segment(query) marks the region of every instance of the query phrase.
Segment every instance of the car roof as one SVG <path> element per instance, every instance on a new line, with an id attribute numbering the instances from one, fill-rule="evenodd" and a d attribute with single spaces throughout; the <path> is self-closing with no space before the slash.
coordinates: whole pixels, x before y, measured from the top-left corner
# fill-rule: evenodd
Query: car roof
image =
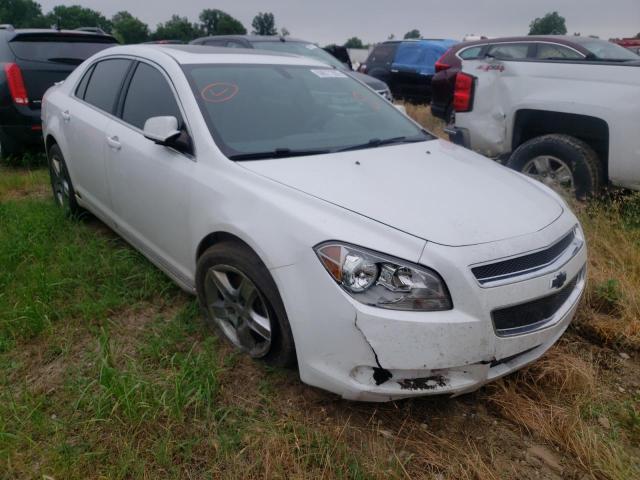
<path id="1" fill-rule="evenodd" d="M 407 39 L 389 40 L 382 42 L 385 44 L 389 44 L 412 43 L 422 43 L 433 44 L 431 43 L 441 44 L 442 43 L 447 44 L 457 43 L 456 40 L 440 38 L 423 38 L 419 39 Z"/>
<path id="2" fill-rule="evenodd" d="M 201 42 L 201 41 L 218 39 L 229 40 L 237 40 L 239 39 L 249 41 L 250 43 L 265 42 L 280 42 L 313 43 L 308 41 L 287 36 L 287 37 L 272 35 L 269 36 L 265 35 L 216 35 L 214 36 L 207 36 L 198 38 L 189 43 Z"/>
<path id="3" fill-rule="evenodd" d="M 141 56 L 163 54 L 171 58 L 179 64 L 201 64 L 214 63 L 227 64 L 231 63 L 240 64 L 267 64 L 298 65 L 322 67 L 328 67 L 325 63 L 306 57 L 284 53 L 250 49 L 217 47 L 198 45 L 152 44 L 138 44 L 113 47 L 102 51 L 98 55 L 103 56 L 119 54 Z"/>
<path id="4" fill-rule="evenodd" d="M 519 36 L 507 37 L 489 38 L 458 43 L 455 47 L 456 51 L 469 46 L 501 43 L 524 42 L 552 42 L 577 48 L 582 51 L 584 50 L 579 41 L 582 37 L 565 35 L 530 35 L 528 36 Z M 589 40 L 593 40 L 590 36 Z"/>

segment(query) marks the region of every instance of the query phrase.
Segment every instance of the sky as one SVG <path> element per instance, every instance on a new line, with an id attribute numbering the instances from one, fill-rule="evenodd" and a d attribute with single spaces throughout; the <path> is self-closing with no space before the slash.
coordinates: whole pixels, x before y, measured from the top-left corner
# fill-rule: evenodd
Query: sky
<path id="1" fill-rule="evenodd" d="M 218 8 L 239 19 L 250 32 L 252 18 L 259 12 L 273 12 L 277 28 L 286 27 L 293 36 L 321 44 L 343 43 L 348 37 L 359 36 L 365 43 L 374 43 L 387 39 L 391 33 L 400 38 L 409 30 L 417 28 L 423 37 L 459 39 L 468 34 L 502 36 L 527 34 L 530 21 L 556 9 L 566 20 L 568 33 L 579 32 L 583 35 L 597 35 L 604 38 L 635 36 L 640 30 L 640 0 L 440 0 L 265 0 L 77 0 L 73 1 L 55 0 L 38 0 L 46 14 L 55 5 L 63 4 L 68 5 L 78 4 L 100 11 L 108 17 L 121 10 L 127 10 L 153 28 L 174 14 L 186 16 L 195 22 L 200 11 L 206 8 Z"/>

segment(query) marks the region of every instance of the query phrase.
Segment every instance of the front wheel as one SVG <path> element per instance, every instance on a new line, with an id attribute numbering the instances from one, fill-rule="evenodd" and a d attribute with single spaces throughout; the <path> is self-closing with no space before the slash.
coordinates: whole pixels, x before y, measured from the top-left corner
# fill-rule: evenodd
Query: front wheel
<path id="1" fill-rule="evenodd" d="M 260 359 L 271 365 L 278 366 L 292 366 L 296 358 L 293 338 L 284 306 L 275 283 L 266 267 L 252 250 L 242 244 L 231 242 L 222 242 L 207 249 L 198 259 L 196 271 L 196 284 L 198 299 L 207 321 L 212 326 L 235 347 L 247 353 L 253 358 Z"/>
<path id="2" fill-rule="evenodd" d="M 583 141 L 567 135 L 551 134 L 534 138 L 520 145 L 512 154 L 507 164 L 511 168 L 521 172 L 547 185 L 563 195 L 572 196 L 579 200 L 585 200 L 597 194 L 601 188 L 602 167 L 597 154 L 590 146 Z"/>

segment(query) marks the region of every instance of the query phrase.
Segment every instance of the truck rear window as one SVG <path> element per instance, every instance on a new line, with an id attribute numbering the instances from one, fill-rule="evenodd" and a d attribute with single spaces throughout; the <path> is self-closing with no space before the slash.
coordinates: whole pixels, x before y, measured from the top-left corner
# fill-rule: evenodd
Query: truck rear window
<path id="1" fill-rule="evenodd" d="M 77 65 L 96 53 L 117 44 L 116 40 L 110 37 L 79 35 L 50 35 L 46 36 L 40 35 L 18 35 L 9 44 L 12 51 L 19 59 L 30 61 L 49 62 Z"/>

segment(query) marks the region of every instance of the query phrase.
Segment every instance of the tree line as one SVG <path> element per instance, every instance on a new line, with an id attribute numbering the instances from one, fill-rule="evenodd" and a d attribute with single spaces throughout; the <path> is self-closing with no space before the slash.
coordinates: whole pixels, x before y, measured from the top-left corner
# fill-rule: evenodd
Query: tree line
<path id="1" fill-rule="evenodd" d="M 139 43 L 152 40 L 180 40 L 186 42 L 205 35 L 246 34 L 247 30 L 239 20 L 219 9 L 203 9 L 199 16 L 199 22 L 191 22 L 187 17 L 172 15 L 170 19 L 157 25 L 156 29 L 152 31 L 148 25 L 127 11 L 118 12 L 109 19 L 98 11 L 77 5 L 70 6 L 58 5 L 45 15 L 39 4 L 33 0 L 0 0 L 0 24 L 11 24 L 17 28 L 48 28 L 73 29 L 83 27 L 97 27 L 113 35 L 123 44 Z M 554 11 L 532 21 L 529 26 L 529 35 L 544 35 L 548 34 L 563 35 L 567 33 L 565 18 Z M 289 36 L 288 28 L 276 29 L 274 13 L 260 12 L 254 18 L 251 25 L 253 34 L 262 35 L 276 35 Z M 348 48 L 365 48 L 369 46 L 356 36 L 348 39 L 343 45 Z M 413 29 L 404 34 L 403 39 L 421 39 L 423 34 L 417 29 Z M 393 40 L 396 35 L 390 34 L 387 39 Z"/>
<path id="2" fill-rule="evenodd" d="M 0 0 L 0 24 L 10 24 L 17 28 L 45 28 L 74 29 L 82 27 L 96 27 L 111 34 L 122 44 L 129 44 L 155 40 L 180 40 L 186 42 L 205 35 L 247 34 L 247 28 L 237 19 L 220 9 L 205 9 L 200 13 L 198 22 L 191 22 L 187 17 L 172 15 L 170 19 L 161 23 L 153 30 L 145 23 L 127 11 L 121 11 L 109 18 L 98 11 L 77 5 L 70 6 L 60 5 L 53 7 L 51 11 L 45 14 L 39 4 L 33 0 Z M 277 30 L 273 13 L 260 11 L 254 18 L 251 25 L 253 34 L 262 35 L 288 35 L 289 31 L 285 28 Z"/>

